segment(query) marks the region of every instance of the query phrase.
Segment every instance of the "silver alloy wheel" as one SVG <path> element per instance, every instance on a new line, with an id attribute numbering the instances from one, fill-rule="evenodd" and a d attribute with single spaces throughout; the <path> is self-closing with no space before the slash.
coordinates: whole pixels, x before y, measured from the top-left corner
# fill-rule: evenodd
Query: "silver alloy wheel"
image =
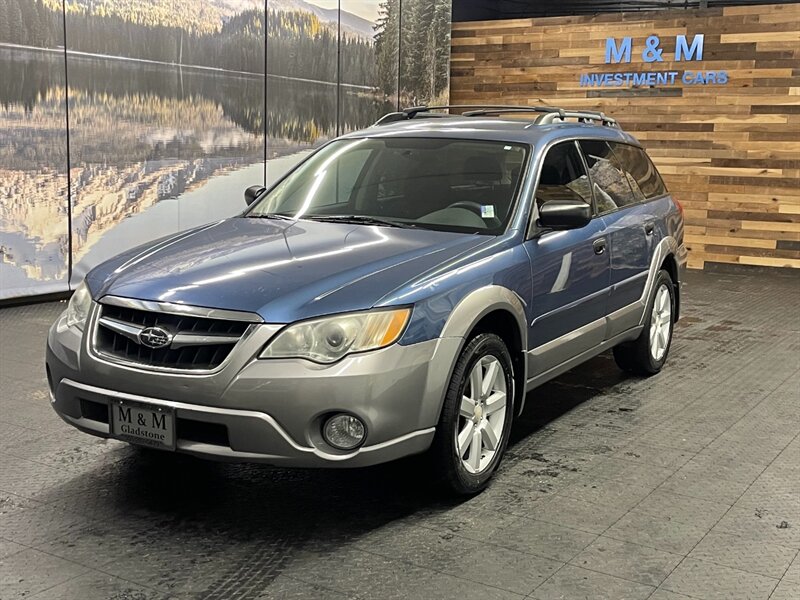
<path id="1" fill-rule="evenodd" d="M 476 474 L 487 468 L 500 447 L 506 418 L 507 389 L 505 372 L 499 360 L 492 355 L 483 356 L 474 366 L 469 377 L 460 406 L 458 424 L 458 434 L 455 441 L 457 453 L 468 472 Z"/>
<path id="2" fill-rule="evenodd" d="M 666 283 L 662 283 L 656 293 L 651 317 L 650 330 L 650 350 L 652 358 L 656 361 L 662 360 L 668 348 L 671 334 L 672 306 L 670 293 Z"/>

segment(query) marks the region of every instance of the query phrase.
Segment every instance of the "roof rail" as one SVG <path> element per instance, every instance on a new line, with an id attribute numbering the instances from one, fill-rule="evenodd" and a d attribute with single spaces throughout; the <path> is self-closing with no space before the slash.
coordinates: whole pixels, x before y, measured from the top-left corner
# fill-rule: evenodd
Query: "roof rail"
<path id="1" fill-rule="evenodd" d="M 460 116 L 475 116 L 491 114 L 498 114 L 501 112 L 544 112 L 544 107 L 519 106 L 499 105 L 452 105 L 430 106 L 421 105 L 405 108 L 398 112 L 392 112 L 385 115 L 378 120 L 375 124 L 376 126 L 399 121 L 412 119 L 418 116 L 433 117 L 449 116 L 451 110 L 462 110 L 466 111 Z M 434 113 L 430 111 L 447 110 L 448 114 Z"/>
<path id="2" fill-rule="evenodd" d="M 618 127 L 618 122 L 614 118 L 606 116 L 604 113 L 595 111 L 575 111 L 560 109 L 556 109 L 538 117 L 534 124 L 541 125 L 550 124 L 557 120 L 564 121 L 569 118 L 574 118 L 581 122 L 587 122 L 596 121 L 603 125 L 614 127 Z"/>
<path id="3" fill-rule="evenodd" d="M 591 111 L 572 111 L 556 107 L 544 106 L 483 105 L 456 105 L 426 106 L 422 105 L 407 108 L 400 111 L 386 114 L 376 122 L 375 126 L 421 117 L 429 118 L 450 116 L 450 110 L 459 110 L 463 111 L 460 116 L 468 117 L 507 114 L 514 113 L 539 113 L 540 115 L 533 123 L 537 125 L 551 124 L 557 120 L 564 121 L 569 118 L 574 118 L 581 122 L 597 122 L 602 125 L 617 127 L 617 121 L 601 112 Z M 436 110 L 448 110 L 447 114 L 430 112 Z"/>
<path id="4" fill-rule="evenodd" d="M 538 113 L 548 113 L 555 109 L 544 106 L 530 106 L 528 107 L 521 107 L 483 108 L 467 111 L 461 114 L 461 116 L 471 117 L 474 116 L 483 116 L 507 114 Z"/>

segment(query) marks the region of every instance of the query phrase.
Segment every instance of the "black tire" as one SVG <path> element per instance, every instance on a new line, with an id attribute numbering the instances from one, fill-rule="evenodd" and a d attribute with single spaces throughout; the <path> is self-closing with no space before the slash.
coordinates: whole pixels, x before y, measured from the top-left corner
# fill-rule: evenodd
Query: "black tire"
<path id="1" fill-rule="evenodd" d="M 656 277 L 652 293 L 645 312 L 645 325 L 640 335 L 636 340 L 618 345 L 613 350 L 613 355 L 618 366 L 625 371 L 639 375 L 648 376 L 656 374 L 662 369 L 668 357 L 673 337 L 675 317 L 675 287 L 671 277 L 666 270 L 660 270 Z M 651 348 L 651 332 L 655 326 L 653 309 L 660 290 L 664 289 L 669 294 L 670 316 L 668 327 L 668 337 L 665 349 L 660 357 L 655 356 Z"/>
<path id="2" fill-rule="evenodd" d="M 455 365 L 445 398 L 436 432 L 430 453 L 437 481 L 445 486 L 449 491 L 459 495 L 473 495 L 484 489 L 499 465 L 507 445 L 514 414 L 514 375 L 512 359 L 505 343 L 499 336 L 491 333 L 481 333 L 472 338 L 463 349 Z M 477 473 L 468 472 L 457 449 L 461 402 L 468 384 L 469 375 L 480 359 L 490 356 L 496 358 L 503 370 L 506 389 L 505 416 L 499 441 L 490 462 Z"/>

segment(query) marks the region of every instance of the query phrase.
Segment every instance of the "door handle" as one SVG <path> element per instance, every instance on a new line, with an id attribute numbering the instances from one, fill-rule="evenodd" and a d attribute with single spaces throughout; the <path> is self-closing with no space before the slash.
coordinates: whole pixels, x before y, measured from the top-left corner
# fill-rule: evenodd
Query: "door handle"
<path id="1" fill-rule="evenodd" d="M 604 254 L 606 247 L 606 238 L 601 238 L 594 241 L 593 244 L 594 253 L 598 255 Z"/>
<path id="2" fill-rule="evenodd" d="M 654 222 L 650 221 L 645 223 L 644 228 L 646 235 L 652 235 L 654 231 L 655 227 Z"/>

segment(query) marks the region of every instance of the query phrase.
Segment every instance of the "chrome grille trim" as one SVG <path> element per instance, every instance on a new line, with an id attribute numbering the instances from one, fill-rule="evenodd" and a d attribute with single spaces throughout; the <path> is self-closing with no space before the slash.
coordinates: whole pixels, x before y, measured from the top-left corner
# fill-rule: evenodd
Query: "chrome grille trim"
<path id="1" fill-rule="evenodd" d="M 241 336 L 209 335 L 198 335 L 194 334 L 176 333 L 169 347 L 176 349 L 187 346 L 209 345 L 230 344 L 236 344 L 241 338 Z"/>
<path id="2" fill-rule="evenodd" d="M 213 319 L 239 321 L 253 323 L 263 323 L 261 316 L 255 313 L 186 305 L 175 303 L 150 301 L 107 295 L 98 300 L 101 305 L 105 304 L 151 312 L 157 312 L 176 315 L 182 315 Z"/>

